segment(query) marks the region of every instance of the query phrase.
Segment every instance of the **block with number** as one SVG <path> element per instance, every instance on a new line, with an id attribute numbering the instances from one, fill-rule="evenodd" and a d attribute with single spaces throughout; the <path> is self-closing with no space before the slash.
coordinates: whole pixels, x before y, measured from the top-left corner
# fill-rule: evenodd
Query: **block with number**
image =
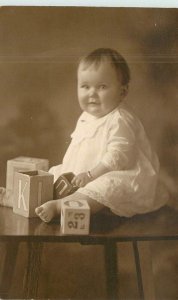
<path id="1" fill-rule="evenodd" d="M 35 208 L 48 201 L 53 199 L 53 175 L 47 172 L 40 170 L 35 171 L 21 172 L 15 172 L 14 183 L 13 212 L 21 215 L 27 217 L 36 217 Z"/>
<path id="2" fill-rule="evenodd" d="M 23 171 L 37 170 L 41 170 L 48 171 L 49 165 L 49 161 L 46 159 L 35 158 L 20 156 L 22 157 L 17 157 L 13 159 L 7 161 L 6 183 L 6 190 L 11 197 L 8 197 L 6 200 L 7 203 L 4 204 L 7 206 L 13 207 L 13 195 L 14 177 L 14 173 L 18 171 Z"/>
<path id="3" fill-rule="evenodd" d="M 86 200 L 72 200 L 62 199 L 61 202 L 61 230 L 63 234 L 80 235 L 85 235 L 89 234 L 90 218 L 90 208 Z"/>

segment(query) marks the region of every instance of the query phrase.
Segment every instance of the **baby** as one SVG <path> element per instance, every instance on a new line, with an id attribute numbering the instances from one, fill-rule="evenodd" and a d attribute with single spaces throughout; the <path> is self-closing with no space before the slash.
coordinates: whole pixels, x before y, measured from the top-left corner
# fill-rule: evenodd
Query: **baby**
<path id="1" fill-rule="evenodd" d="M 125 60 L 117 51 L 107 48 L 99 48 L 80 60 L 78 68 L 78 98 L 79 104 L 83 112 L 79 118 L 75 129 L 71 136 L 72 140 L 61 164 L 53 167 L 48 171 L 53 174 L 55 180 L 63 173 L 72 172 L 76 175 L 73 180 L 72 183 L 79 187 L 75 193 L 66 197 L 70 200 L 75 200 L 86 199 L 91 209 L 91 213 L 95 213 L 101 210 L 105 207 L 109 208 L 115 214 L 128 217 L 138 214 L 149 212 L 155 210 L 164 205 L 167 200 L 167 197 L 159 197 L 160 188 L 158 188 L 159 162 L 157 157 L 151 148 L 150 144 L 143 127 L 139 120 L 130 110 L 124 100 L 128 92 L 128 88 L 130 79 L 130 73 L 129 68 Z M 36 213 L 44 222 L 49 222 L 55 217 L 60 215 L 61 207 L 61 199 L 49 201 L 39 207 L 36 208 Z"/>

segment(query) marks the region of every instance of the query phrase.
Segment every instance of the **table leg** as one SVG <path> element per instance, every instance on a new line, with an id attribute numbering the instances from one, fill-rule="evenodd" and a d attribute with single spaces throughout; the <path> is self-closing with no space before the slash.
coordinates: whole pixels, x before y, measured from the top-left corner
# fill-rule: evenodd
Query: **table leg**
<path id="1" fill-rule="evenodd" d="M 118 299 L 118 293 L 117 289 L 118 285 L 117 276 L 117 246 L 116 242 L 112 241 L 109 241 L 104 245 L 105 249 L 105 263 L 106 275 L 107 291 L 108 299 Z"/>
<path id="2" fill-rule="evenodd" d="M 38 284 L 40 272 L 41 262 L 41 258 L 43 246 L 43 243 L 41 242 L 28 242 L 28 263 L 26 273 L 24 278 L 23 291 L 23 295 L 25 299 L 30 298 L 36 298 L 37 296 L 38 288 Z"/>
<path id="3" fill-rule="evenodd" d="M 15 268 L 16 260 L 18 251 L 19 243 L 20 242 L 8 241 L 6 242 L 5 243 L 5 255 L 1 277 L 0 288 L 0 297 L 3 298 L 9 298 L 10 291 Z"/>
<path id="4" fill-rule="evenodd" d="M 142 242 L 138 242 L 138 247 L 140 258 L 140 262 L 142 277 L 143 286 L 144 294 L 144 299 L 147 300 L 151 300 L 149 299 L 155 300 L 156 298 L 154 282 L 154 278 L 152 264 L 152 255 L 150 247 L 150 242 L 148 241 L 144 241 Z"/>
<path id="5" fill-rule="evenodd" d="M 137 276 L 137 280 L 138 288 L 139 292 L 140 300 L 144 300 L 144 293 L 143 286 L 142 277 L 140 264 L 140 260 L 138 248 L 137 241 L 133 241 L 133 248 L 135 260 L 136 270 Z"/>

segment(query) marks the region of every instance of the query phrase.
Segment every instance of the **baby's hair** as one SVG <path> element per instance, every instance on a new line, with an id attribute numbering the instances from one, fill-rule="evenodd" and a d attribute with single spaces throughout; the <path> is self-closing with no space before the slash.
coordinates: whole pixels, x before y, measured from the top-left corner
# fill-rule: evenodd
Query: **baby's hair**
<path id="1" fill-rule="evenodd" d="M 82 65 L 83 65 L 85 70 L 87 68 L 94 63 L 97 68 L 101 63 L 102 62 L 107 60 L 111 63 L 115 70 L 119 78 L 120 78 L 120 75 L 122 75 L 122 84 L 127 86 L 130 80 L 130 71 L 127 63 L 123 56 L 120 54 L 115 50 L 108 48 L 98 48 L 90 53 L 86 56 L 81 58 L 80 63 L 79 61 L 79 66 Z"/>

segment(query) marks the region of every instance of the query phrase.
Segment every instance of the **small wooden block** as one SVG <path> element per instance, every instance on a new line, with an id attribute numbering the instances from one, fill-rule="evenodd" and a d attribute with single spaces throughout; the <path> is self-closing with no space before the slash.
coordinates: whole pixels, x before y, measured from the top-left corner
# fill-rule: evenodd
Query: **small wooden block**
<path id="1" fill-rule="evenodd" d="M 67 172 L 69 173 L 65 173 L 59 176 L 57 180 L 55 181 L 54 186 L 54 194 L 53 199 L 59 199 L 64 197 L 68 195 L 73 193 L 74 192 L 79 188 L 71 184 L 71 182 L 74 176 L 76 176 L 71 172 Z"/>
<path id="2" fill-rule="evenodd" d="M 38 171 L 19 172 L 15 172 L 14 183 L 13 212 L 26 217 L 36 217 L 35 208 L 48 201 L 53 199 L 53 179 L 54 179 L 53 175 L 45 171 L 37 170 Z"/>
<path id="3" fill-rule="evenodd" d="M 49 163 L 50 162 L 46 159 L 34 158 L 29 157 L 25 157 L 21 156 L 7 161 L 6 183 L 6 191 L 10 194 L 12 194 L 13 190 L 14 182 L 14 173 L 18 171 L 22 171 L 22 172 L 26 171 L 35 170 L 41 170 L 48 171 Z M 12 207 L 13 205 L 13 194 L 12 196 L 7 198 L 6 201 L 6 206 L 8 206 Z"/>
<path id="4" fill-rule="evenodd" d="M 61 229 L 63 234 L 81 235 L 85 235 L 89 234 L 90 218 L 90 208 L 86 200 L 72 200 L 62 199 L 61 202 Z"/>

